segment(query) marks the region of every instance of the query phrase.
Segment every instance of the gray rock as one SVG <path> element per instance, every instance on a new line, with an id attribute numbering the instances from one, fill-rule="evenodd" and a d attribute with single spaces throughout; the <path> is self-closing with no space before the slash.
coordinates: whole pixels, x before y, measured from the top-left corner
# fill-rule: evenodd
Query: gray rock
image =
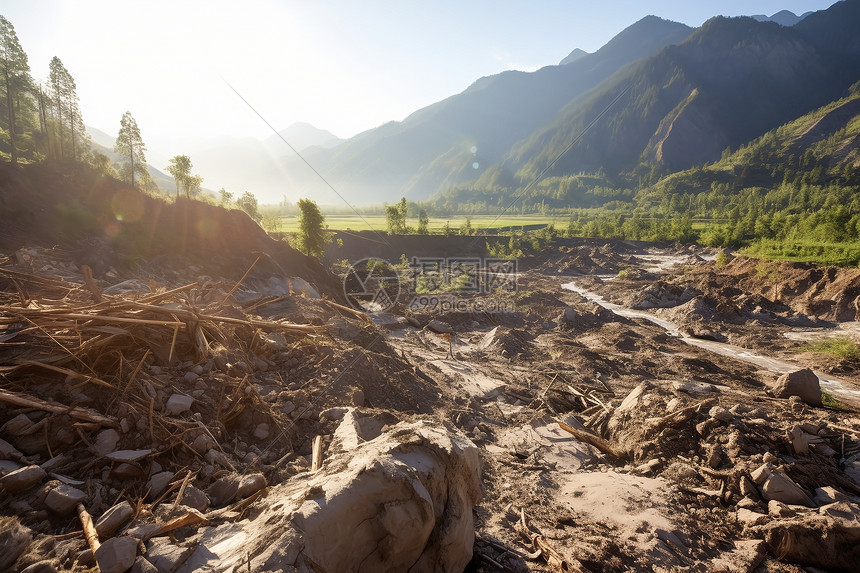
<path id="1" fill-rule="evenodd" d="M 130 573 L 159 573 L 159 570 L 143 556 L 138 556 L 135 561 L 135 562 L 130 571 Z"/>
<path id="2" fill-rule="evenodd" d="M 353 407 L 363 407 L 365 403 L 365 395 L 362 389 L 356 389 L 352 391 L 351 400 Z"/>
<path id="3" fill-rule="evenodd" d="M 150 563 L 159 571 L 177 571 L 183 564 L 188 565 L 185 560 L 188 556 L 187 548 L 171 543 L 169 539 L 161 537 L 153 539 L 146 544 L 147 548 L 146 555 Z"/>
<path id="4" fill-rule="evenodd" d="M 199 374 L 192 371 L 189 371 L 184 374 L 183 378 L 186 382 L 190 383 L 194 383 L 198 380 L 199 376 Z"/>
<path id="5" fill-rule="evenodd" d="M 228 455 L 216 449 L 211 449 L 205 454 L 204 458 L 207 463 L 235 471 L 235 469 Z"/>
<path id="6" fill-rule="evenodd" d="M 19 436 L 31 428 L 34 424 L 32 420 L 25 414 L 19 414 L 2 425 L 2 430 L 11 436 L 19 435 Z"/>
<path id="7" fill-rule="evenodd" d="M 261 423 L 256 426 L 254 430 L 253 435 L 256 439 L 263 440 L 267 439 L 270 434 L 269 424 L 265 423 Z"/>
<path id="8" fill-rule="evenodd" d="M 137 558 L 138 540 L 128 536 L 121 536 L 108 539 L 95 551 L 95 558 L 101 573 L 123 573 L 133 566 Z"/>
<path id="9" fill-rule="evenodd" d="M 783 374 L 771 388 L 773 395 L 778 398 L 787 398 L 791 396 L 799 396 L 805 403 L 816 406 L 822 406 L 822 396 L 819 379 L 810 369 L 803 369 L 794 372 Z"/>
<path id="10" fill-rule="evenodd" d="M 114 533 L 134 515 L 134 509 L 127 500 L 108 509 L 95 523 L 95 528 L 101 538 L 112 537 Z"/>
<path id="11" fill-rule="evenodd" d="M 162 471 L 152 475 L 146 485 L 146 488 L 150 489 L 150 495 L 153 499 L 162 493 L 170 482 L 174 477 L 175 473 L 170 471 Z"/>
<path id="12" fill-rule="evenodd" d="M 97 565 L 94 554 L 91 548 L 88 548 L 83 551 L 79 553 L 75 561 L 76 565 L 89 569 Z"/>
<path id="13" fill-rule="evenodd" d="M 26 490 L 34 486 L 43 480 L 47 475 L 45 471 L 39 466 L 26 466 L 20 468 L 0 477 L 0 484 L 8 493 L 14 493 Z"/>
<path id="14" fill-rule="evenodd" d="M 246 498 L 261 490 L 267 486 L 266 480 L 263 474 L 259 473 L 255 473 L 243 477 L 239 483 L 237 493 L 238 498 Z"/>
<path id="15" fill-rule="evenodd" d="M 780 470 L 773 470 L 761 486 L 762 495 L 767 501 L 774 500 L 791 505 L 802 505 L 808 507 L 814 507 L 814 503 L 804 491 L 783 472 Z"/>
<path id="16" fill-rule="evenodd" d="M 120 437 L 117 431 L 113 429 L 107 429 L 99 432 L 90 450 L 97 455 L 104 456 L 115 451 Z"/>
<path id="17" fill-rule="evenodd" d="M 228 504 L 234 500 L 238 493 L 240 478 L 235 474 L 230 474 L 220 478 L 211 484 L 206 490 L 214 506 L 220 506 Z"/>
<path id="18" fill-rule="evenodd" d="M 129 462 L 127 463 L 137 462 L 141 460 L 152 453 L 152 450 L 148 449 L 142 449 L 140 450 L 122 450 L 111 452 L 105 456 L 108 460 L 119 462 Z"/>
<path id="19" fill-rule="evenodd" d="M 202 512 L 209 508 L 211 503 L 207 495 L 202 491 L 194 486 L 190 485 L 186 487 L 180 503 L 185 506 Z"/>
<path id="20" fill-rule="evenodd" d="M 10 443 L 0 438 L 0 458 L 5 459 L 19 458 L 24 455 L 19 451 Z"/>
<path id="21" fill-rule="evenodd" d="M 45 499 L 45 504 L 48 508 L 57 513 L 62 515 L 70 513 L 75 510 L 77 504 L 83 502 L 87 496 L 83 491 L 65 484 L 61 484 L 50 490 Z"/>
<path id="22" fill-rule="evenodd" d="M 175 416 L 189 410 L 194 400 L 192 397 L 181 394 L 173 394 L 166 402 L 164 413 L 169 416 Z"/>

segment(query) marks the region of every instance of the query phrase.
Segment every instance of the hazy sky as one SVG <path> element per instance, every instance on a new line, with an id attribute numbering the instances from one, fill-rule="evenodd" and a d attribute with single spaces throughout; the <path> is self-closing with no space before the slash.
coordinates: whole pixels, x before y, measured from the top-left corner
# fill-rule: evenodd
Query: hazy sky
<path id="1" fill-rule="evenodd" d="M 224 83 L 226 79 L 279 130 L 296 121 L 306 121 L 344 138 L 391 120 L 401 120 L 415 110 L 459 92 L 480 77 L 508 69 L 531 70 L 557 63 L 577 46 L 591 53 L 628 25 L 649 13 L 697 27 L 713 15 L 770 14 L 786 8 L 796 13 L 827 8 L 831 0 L 622 1 L 394 0 L 169 1 L 149 0 L 0 0 L 0 11 L 15 27 L 36 79 L 47 78 L 50 58 L 58 56 L 76 80 L 84 122 L 115 136 L 123 112 L 131 110 L 148 145 L 171 138 L 212 137 L 219 135 L 267 137 L 271 132 Z"/>

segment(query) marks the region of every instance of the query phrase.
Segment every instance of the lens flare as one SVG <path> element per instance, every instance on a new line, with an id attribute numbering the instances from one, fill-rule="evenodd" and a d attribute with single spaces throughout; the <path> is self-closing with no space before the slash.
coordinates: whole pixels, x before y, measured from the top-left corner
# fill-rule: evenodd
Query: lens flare
<path id="1" fill-rule="evenodd" d="M 117 192 L 111 199 L 111 209 L 117 221 L 130 222 L 135 222 L 141 219 L 144 214 L 145 208 L 143 199 L 139 193 L 132 190 L 124 189 Z"/>

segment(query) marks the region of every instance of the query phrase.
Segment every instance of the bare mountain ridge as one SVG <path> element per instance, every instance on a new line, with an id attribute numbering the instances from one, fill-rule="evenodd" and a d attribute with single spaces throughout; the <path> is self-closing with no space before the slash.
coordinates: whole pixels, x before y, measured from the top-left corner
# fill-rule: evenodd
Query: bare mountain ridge
<path id="1" fill-rule="evenodd" d="M 570 100 L 591 89 L 623 67 L 668 45 L 684 40 L 693 29 L 681 24 L 649 16 L 624 30 L 599 50 L 563 66 L 548 66 L 534 72 L 509 71 L 477 80 L 463 92 L 415 112 L 401 122 L 391 122 L 358 135 L 331 150 L 314 149 L 306 156 L 321 173 L 352 202 L 373 202 L 390 201 L 400 195 L 416 199 L 425 198 L 438 189 L 474 179 L 488 166 L 502 159 L 514 143 L 528 136 L 541 126 L 551 121 Z M 285 165 L 293 184 L 303 189 L 321 187 L 298 161 L 288 160 Z"/>

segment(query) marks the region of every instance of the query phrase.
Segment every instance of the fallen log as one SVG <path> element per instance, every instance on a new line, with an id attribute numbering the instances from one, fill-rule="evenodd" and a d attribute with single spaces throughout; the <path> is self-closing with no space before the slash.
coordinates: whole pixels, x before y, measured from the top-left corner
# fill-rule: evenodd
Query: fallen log
<path id="1" fill-rule="evenodd" d="M 609 441 L 597 435 L 587 431 L 574 428 L 558 420 L 559 427 L 571 434 L 578 439 L 587 443 L 593 446 L 603 453 L 619 459 L 624 459 L 628 457 L 628 453 L 616 447 Z"/>
<path id="2" fill-rule="evenodd" d="M 121 427 L 117 421 L 88 408 L 77 406 L 71 407 L 55 402 L 40 399 L 5 390 L 0 388 L 0 401 L 22 407 L 34 408 L 40 410 L 48 412 L 66 414 L 73 418 L 113 428 Z"/>

